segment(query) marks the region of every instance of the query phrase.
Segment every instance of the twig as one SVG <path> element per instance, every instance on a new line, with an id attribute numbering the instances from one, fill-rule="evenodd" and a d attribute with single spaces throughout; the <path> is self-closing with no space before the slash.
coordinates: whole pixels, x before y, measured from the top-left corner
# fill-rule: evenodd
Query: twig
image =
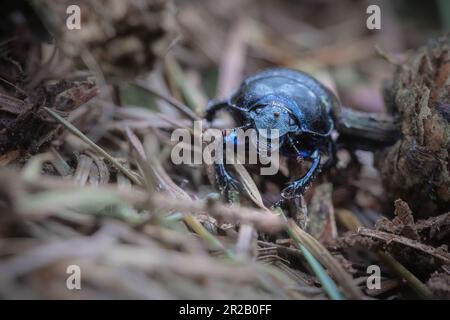
<path id="1" fill-rule="evenodd" d="M 440 251 L 433 247 L 424 244 L 414 240 L 404 237 L 377 230 L 373 230 L 365 228 L 361 228 L 358 230 L 358 234 L 376 239 L 388 244 L 395 243 L 420 251 L 424 254 L 428 255 L 432 257 L 441 264 L 450 264 L 450 255 L 444 251 Z"/>

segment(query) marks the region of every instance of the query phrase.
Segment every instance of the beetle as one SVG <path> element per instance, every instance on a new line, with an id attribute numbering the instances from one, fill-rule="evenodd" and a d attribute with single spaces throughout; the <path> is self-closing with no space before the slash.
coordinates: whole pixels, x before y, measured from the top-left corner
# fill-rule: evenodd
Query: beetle
<path id="1" fill-rule="evenodd" d="M 340 110 L 340 104 L 334 94 L 309 74 L 292 69 L 282 68 L 274 68 L 259 72 L 243 81 L 238 90 L 227 99 L 219 101 L 211 101 L 206 111 L 206 119 L 211 122 L 219 110 L 226 110 L 230 112 L 238 128 L 271 129 L 279 129 L 279 151 L 281 155 L 298 160 L 306 160 L 311 162 L 311 166 L 304 176 L 288 184 L 281 192 L 281 200 L 291 199 L 302 195 L 323 167 L 332 166 L 336 161 L 336 147 L 331 135 L 335 125 L 336 117 Z M 217 183 L 222 192 L 227 193 L 232 190 L 242 190 L 242 186 L 227 169 L 223 163 L 216 163 L 214 166 Z M 328 156 L 326 163 L 321 164 L 322 155 Z M 233 138 L 233 129 L 227 139 Z"/>

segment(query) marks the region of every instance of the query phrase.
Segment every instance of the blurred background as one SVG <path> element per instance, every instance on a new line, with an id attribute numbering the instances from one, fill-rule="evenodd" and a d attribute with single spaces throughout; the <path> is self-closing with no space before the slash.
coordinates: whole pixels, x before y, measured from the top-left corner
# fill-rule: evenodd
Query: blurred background
<path id="1" fill-rule="evenodd" d="M 374 111 L 384 110 L 381 95 L 382 81 L 390 77 L 394 68 L 383 56 L 400 63 L 409 49 L 417 48 L 430 38 L 450 30 L 449 1 L 269 1 L 176 1 L 179 41 L 171 51 L 184 66 L 201 72 L 209 97 L 228 95 L 244 75 L 249 75 L 262 68 L 273 66 L 285 66 L 313 73 L 335 89 L 344 104 L 361 110 Z M 381 8 L 381 30 L 367 30 L 366 23 L 368 16 L 365 9 L 373 3 Z"/>
<path id="2" fill-rule="evenodd" d="M 286 66 L 313 73 L 335 90 L 345 104 L 361 110 L 378 111 L 384 109 L 380 92 L 383 80 L 391 75 L 394 66 L 386 60 L 396 63 L 402 62 L 405 54 L 411 49 L 425 43 L 427 39 L 450 30 L 450 4 L 446 0 L 424 1 L 370 1 L 346 0 L 342 1 L 320 0 L 314 1 L 232 0 L 228 1 L 178 0 L 174 1 L 152 0 L 147 1 L 131 0 L 122 1 L 118 0 L 76 1 L 81 9 L 82 30 L 68 30 L 65 26 L 69 1 L 57 1 L 35 0 L 2 3 L 2 20 L 0 24 L 0 39 L 10 42 L 10 35 L 14 34 L 20 39 L 10 54 L 14 55 L 33 71 L 31 64 L 42 58 L 48 58 L 52 48 L 33 50 L 29 41 L 51 41 L 47 33 L 51 33 L 60 42 L 64 42 L 63 49 L 71 55 L 79 55 L 83 48 L 89 49 L 92 55 L 90 60 L 84 53 L 83 64 L 92 65 L 96 60 L 103 73 L 119 76 L 142 74 L 152 69 L 157 58 L 161 62 L 175 60 L 184 68 L 191 81 L 202 87 L 208 98 L 225 96 L 238 85 L 243 77 L 263 68 L 274 66 Z M 381 30 L 370 30 L 365 26 L 369 15 L 366 11 L 370 4 L 377 4 L 381 10 Z M 53 72 L 68 72 L 55 62 Z M 35 9 L 29 9 L 30 2 Z"/>

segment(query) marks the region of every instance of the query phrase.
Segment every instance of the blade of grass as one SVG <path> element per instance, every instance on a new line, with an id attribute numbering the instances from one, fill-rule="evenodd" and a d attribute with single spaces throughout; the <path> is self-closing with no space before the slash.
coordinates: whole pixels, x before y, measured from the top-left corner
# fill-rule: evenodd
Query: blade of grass
<path id="1" fill-rule="evenodd" d="M 229 250 L 213 235 L 207 230 L 204 227 L 192 214 L 185 214 L 183 219 L 188 226 L 201 238 L 207 243 L 214 248 L 224 252 L 228 259 L 229 258 L 235 260 L 235 256 L 233 252 Z"/>
<path id="2" fill-rule="evenodd" d="M 63 190 L 44 191 L 36 194 L 24 196 L 20 199 L 17 207 L 18 211 L 31 216 L 45 215 L 49 212 L 57 212 L 63 209 L 77 209 L 76 211 L 80 213 L 94 215 L 103 215 L 118 218 L 132 224 L 137 224 L 142 221 L 142 217 L 124 201 L 118 197 L 117 192 L 113 192 L 105 189 L 84 187 L 86 188 L 75 188 Z"/>
<path id="3" fill-rule="evenodd" d="M 433 295 L 429 289 L 413 274 L 400 263 L 389 254 L 381 251 L 377 252 L 377 253 L 381 260 L 400 276 L 401 278 L 405 279 L 412 289 L 424 299 L 433 299 Z"/>
<path id="4" fill-rule="evenodd" d="M 305 246 L 302 243 L 301 239 L 298 235 L 295 228 L 292 228 L 291 224 L 294 223 L 292 220 L 288 222 L 287 232 L 293 240 L 295 245 L 299 248 L 302 253 L 315 274 L 322 285 L 324 290 L 332 300 L 342 300 L 343 298 L 337 287 L 337 286 L 321 265 Z"/>
<path id="5" fill-rule="evenodd" d="M 276 206 L 272 208 L 276 214 L 282 217 L 284 221 L 287 221 L 286 231 L 292 239 L 294 243 L 300 250 L 320 282 L 321 282 L 323 288 L 330 298 L 336 300 L 342 300 L 343 298 L 337 287 L 335 283 L 312 253 L 303 244 L 304 239 L 301 238 L 298 230 L 305 232 L 296 225 L 294 221 L 290 219 L 288 220 L 280 206 Z"/>
<path id="6" fill-rule="evenodd" d="M 146 183 L 152 185 L 155 192 L 159 186 L 175 198 L 187 202 L 185 201 L 191 202 L 192 200 L 184 190 L 174 183 L 161 164 L 159 158 L 155 156 L 158 152 L 157 141 L 153 135 L 147 135 L 144 140 L 144 145 L 140 144 L 140 142 L 131 130 L 128 131 L 128 137 L 133 144 L 134 148 L 142 151 L 138 153 L 138 161 L 143 170 L 148 172 L 145 176 L 150 181 L 146 181 Z M 234 254 L 229 250 L 213 235 L 201 224 L 195 216 L 190 213 L 186 213 L 183 217 L 183 221 L 204 241 L 213 248 L 222 251 L 229 258 L 234 259 Z"/>
<path id="7" fill-rule="evenodd" d="M 246 23 L 247 20 L 242 18 L 234 23 L 227 37 L 220 63 L 218 82 L 216 92 L 216 98 L 220 99 L 228 97 L 239 85 L 242 79 L 247 56 L 246 54 L 247 48 L 246 37 L 246 33 L 248 29 Z"/>
<path id="8" fill-rule="evenodd" d="M 303 230 L 298 227 L 293 220 L 289 220 L 288 226 L 293 229 L 303 245 L 320 261 L 322 265 L 324 265 L 338 283 L 339 283 L 347 297 L 353 299 L 361 299 L 364 297 L 361 291 L 354 282 L 352 277 L 345 271 L 338 261 L 336 261 L 326 248 L 313 237 Z"/>
<path id="9" fill-rule="evenodd" d="M 73 125 L 55 112 L 47 107 L 42 108 L 52 117 L 69 131 L 91 147 L 94 150 L 107 159 L 119 170 L 128 178 L 134 183 L 138 185 L 142 185 L 140 178 L 138 178 L 136 174 L 129 170 L 113 157 L 106 152 L 106 151 L 91 140 Z"/>
<path id="10" fill-rule="evenodd" d="M 264 204 L 260 193 L 258 188 L 250 175 L 243 165 L 238 161 L 238 162 L 234 164 L 234 166 L 237 172 L 241 178 L 241 180 L 245 189 L 247 193 L 250 197 L 253 202 L 259 207 L 267 211 L 270 211 Z"/>
<path id="11" fill-rule="evenodd" d="M 133 84 L 135 85 L 160 99 L 165 101 L 177 109 L 184 114 L 189 118 L 192 120 L 201 120 L 201 118 L 192 110 L 187 106 L 174 98 L 166 95 L 159 91 L 149 86 L 144 82 L 140 80 L 138 80 Z"/>
<path id="12" fill-rule="evenodd" d="M 237 206 L 228 206 L 216 200 L 211 199 L 201 200 L 195 200 L 187 201 L 183 199 L 178 199 L 172 196 L 160 193 L 153 194 L 153 199 L 155 206 L 172 210 L 186 214 L 192 212 L 205 212 L 209 215 L 217 219 L 236 224 L 241 223 L 248 223 L 254 225 L 256 229 L 267 233 L 274 234 L 282 231 L 285 227 L 284 220 L 281 219 L 274 214 L 270 215 L 257 208 Z"/>
<path id="13" fill-rule="evenodd" d="M 172 78 L 181 92 L 186 103 L 194 110 L 199 113 L 200 113 L 207 104 L 206 100 L 202 92 L 192 84 L 187 77 L 185 73 L 172 54 L 167 54 L 166 57 L 165 64 L 167 72 L 168 77 Z"/>

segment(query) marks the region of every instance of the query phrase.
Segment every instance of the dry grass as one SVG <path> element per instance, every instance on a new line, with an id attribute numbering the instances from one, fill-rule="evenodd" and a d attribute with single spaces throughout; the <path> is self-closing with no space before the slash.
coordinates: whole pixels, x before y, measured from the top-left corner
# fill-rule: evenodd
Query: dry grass
<path id="1" fill-rule="evenodd" d="M 404 37 L 402 44 L 391 40 L 391 36 L 370 34 L 355 28 L 360 18 L 355 5 L 345 14 L 342 6 L 333 3 L 334 11 L 323 12 L 320 29 L 308 22 L 308 6 L 298 19 L 292 15 L 291 4 L 265 0 L 261 6 L 246 0 L 244 7 L 249 14 L 243 17 L 234 1 L 202 5 L 197 2 L 175 3 L 180 13 L 175 17 L 172 2 L 148 0 L 150 11 L 136 10 L 137 2 L 128 0 L 114 10 L 99 11 L 99 7 L 90 8 L 86 23 L 103 37 L 86 37 L 74 51 L 73 35 L 59 34 L 63 47 L 49 46 L 39 41 L 30 44 L 29 59 L 23 71 L 28 76 L 27 81 L 7 79 L 0 87 L 0 115 L 7 125 L 1 129 L 0 155 L 0 298 L 67 299 L 135 298 L 140 299 L 333 299 L 402 298 L 414 291 L 428 298 L 440 276 L 448 272 L 448 251 L 439 246 L 445 241 L 448 219 L 421 221 L 414 226 L 425 242 L 414 241 L 392 231 L 373 229 L 388 202 L 370 152 L 360 154 L 342 149 L 338 168 L 322 175 L 310 190 L 287 210 L 271 207 L 287 179 L 298 173 L 300 166 L 281 161 L 281 175 L 274 180 L 264 179 L 240 164 L 234 168 L 248 195 L 236 194 L 232 205 L 223 202 L 212 180 L 211 168 L 205 165 L 176 167 L 169 159 L 173 144 L 169 135 L 176 128 L 192 128 L 192 121 L 202 119 L 208 98 L 227 96 L 247 74 L 263 67 L 279 65 L 308 70 L 340 94 L 343 101 L 368 111 L 382 112 L 384 108 L 378 89 L 381 77 L 391 74 L 392 66 L 376 55 L 373 41 L 391 44 L 393 50 L 402 51 L 417 40 Z M 392 267 L 383 271 L 381 292 L 366 289 L 367 266 L 375 263 Z M 66 268 L 71 265 L 81 266 L 82 290 L 68 290 Z M 230 118 L 224 116 L 214 121 L 213 126 L 223 128 L 231 126 Z M 0 80 L 11 70 L 19 72 L 2 60 Z M 133 34 L 134 21 L 148 33 Z M 59 6 L 46 8 L 50 15 L 58 15 Z M 157 17 L 156 25 L 142 23 L 149 20 L 147 14 Z M 0 59 L 9 51 L 0 41 Z M 341 12 L 345 19 L 337 22 L 332 12 Z M 120 23 L 121 37 L 112 37 Z M 395 280 L 405 277 L 410 288 Z M 423 259 L 408 263 L 417 254 Z M 117 47 L 109 46 L 115 38 Z"/>

